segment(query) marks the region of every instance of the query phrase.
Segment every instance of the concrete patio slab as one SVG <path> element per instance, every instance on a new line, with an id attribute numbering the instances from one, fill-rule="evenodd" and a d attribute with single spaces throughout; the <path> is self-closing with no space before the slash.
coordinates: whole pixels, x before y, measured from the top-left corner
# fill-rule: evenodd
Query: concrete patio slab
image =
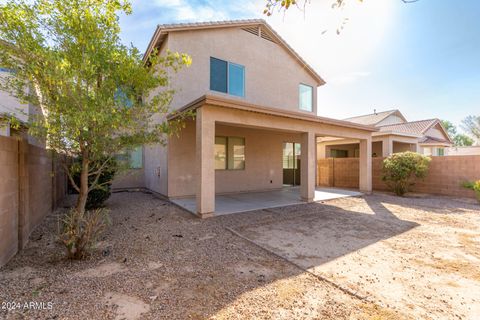
<path id="1" fill-rule="evenodd" d="M 235 193 L 236 194 L 217 195 L 215 201 L 215 215 L 220 215 L 272 208 L 300 204 L 304 203 L 300 198 L 300 191 L 299 187 L 287 187 L 280 190 L 261 192 Z M 314 201 L 316 202 L 353 196 L 362 196 L 361 192 L 356 191 L 332 188 L 316 188 Z M 196 201 L 194 197 L 175 199 L 172 202 L 193 213 L 196 213 Z"/>

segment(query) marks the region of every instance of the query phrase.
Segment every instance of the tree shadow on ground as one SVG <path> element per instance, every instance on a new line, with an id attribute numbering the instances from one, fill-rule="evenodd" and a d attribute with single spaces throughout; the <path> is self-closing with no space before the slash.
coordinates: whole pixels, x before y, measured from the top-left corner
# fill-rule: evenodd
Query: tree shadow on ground
<path id="1" fill-rule="evenodd" d="M 336 299 L 334 294 L 345 295 L 324 284 L 318 289 L 319 284 L 306 276 L 304 271 L 230 232 L 225 228 L 231 228 L 247 236 L 264 233 L 265 241 L 274 241 L 287 248 L 303 242 L 305 246 L 295 255 L 304 257 L 310 265 L 320 265 L 385 239 L 396 236 L 417 226 L 414 222 L 399 220 L 374 198 L 368 203 L 374 214 L 349 210 L 326 203 L 301 205 L 229 215 L 201 220 L 167 202 L 142 193 L 114 194 L 107 204 L 111 210 L 112 223 L 92 257 L 85 261 L 73 262 L 69 261 L 51 262 L 63 249 L 52 242 L 52 236 L 40 236 L 55 233 L 56 223 L 48 218 L 34 233 L 28 249 L 16 256 L 1 272 L 7 275 L 26 267 L 30 268 L 27 276 L 3 276 L 0 299 L 5 301 L 33 297 L 32 292 L 62 308 L 45 311 L 29 310 L 27 316 L 113 318 L 119 311 L 105 300 L 112 292 L 134 298 L 148 305 L 148 318 L 203 319 L 233 309 L 245 317 L 269 318 L 276 309 L 290 309 L 285 300 L 293 305 L 305 290 L 318 290 L 316 299 L 324 302 L 313 307 L 319 309 L 335 305 L 335 313 L 327 317 L 348 318 L 350 312 L 357 312 L 354 305 L 345 304 L 345 298 Z M 289 286 L 283 299 L 279 294 L 279 288 L 286 280 Z M 105 272 L 105 265 L 114 266 L 110 272 Z M 298 305 L 300 311 L 306 306 Z M 300 286 L 306 281 L 308 286 Z"/>

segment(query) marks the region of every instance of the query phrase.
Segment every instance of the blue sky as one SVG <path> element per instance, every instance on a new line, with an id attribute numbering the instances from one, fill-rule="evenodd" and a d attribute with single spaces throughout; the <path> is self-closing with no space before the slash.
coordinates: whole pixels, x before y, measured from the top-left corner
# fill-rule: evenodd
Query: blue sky
<path id="1" fill-rule="evenodd" d="M 412 4 L 404 4 L 399 0 L 365 0 L 363 4 L 355 0 L 351 0 L 343 10 L 330 9 L 331 0 L 312 0 L 304 12 L 294 8 L 285 15 L 276 12 L 272 17 L 263 17 L 264 0 L 229 1 L 211 0 L 157 0 L 149 1 L 133 0 L 133 15 L 121 18 L 122 38 L 125 43 L 131 43 L 144 51 L 157 24 L 181 22 L 252 18 L 263 18 L 289 42 L 325 79 L 327 84 L 319 88 L 319 115 L 337 118 L 344 118 L 383 110 L 400 109 L 410 121 L 436 117 L 450 120 L 458 125 L 464 117 L 471 114 L 480 115 L 480 0 L 421 0 Z M 335 32 L 345 19 L 349 19 L 339 36 Z"/>

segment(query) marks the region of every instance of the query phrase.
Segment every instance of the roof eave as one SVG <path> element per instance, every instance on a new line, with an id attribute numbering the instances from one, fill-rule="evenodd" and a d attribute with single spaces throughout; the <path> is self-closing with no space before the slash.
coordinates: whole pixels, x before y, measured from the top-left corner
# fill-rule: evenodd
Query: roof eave
<path id="1" fill-rule="evenodd" d="M 371 126 L 363 125 L 341 120 L 334 119 L 291 111 L 275 109 L 274 108 L 255 105 L 235 100 L 223 98 L 211 95 L 203 95 L 179 109 L 170 114 L 167 118 L 167 120 L 172 120 L 176 118 L 181 114 L 188 111 L 192 111 L 204 105 L 211 105 L 223 107 L 230 107 L 250 111 L 298 119 L 300 120 L 313 121 L 326 124 L 335 125 L 372 132 L 377 132 L 378 128 Z"/>

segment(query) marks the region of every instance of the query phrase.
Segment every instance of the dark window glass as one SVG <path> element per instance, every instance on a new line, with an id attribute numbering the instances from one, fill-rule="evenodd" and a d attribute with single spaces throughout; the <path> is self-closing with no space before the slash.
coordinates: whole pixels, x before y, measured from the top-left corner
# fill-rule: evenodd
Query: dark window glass
<path id="1" fill-rule="evenodd" d="M 210 60 L 210 90 L 212 90 L 220 92 L 227 93 L 227 69 L 228 65 L 227 62 L 222 60 L 211 57 Z"/>

